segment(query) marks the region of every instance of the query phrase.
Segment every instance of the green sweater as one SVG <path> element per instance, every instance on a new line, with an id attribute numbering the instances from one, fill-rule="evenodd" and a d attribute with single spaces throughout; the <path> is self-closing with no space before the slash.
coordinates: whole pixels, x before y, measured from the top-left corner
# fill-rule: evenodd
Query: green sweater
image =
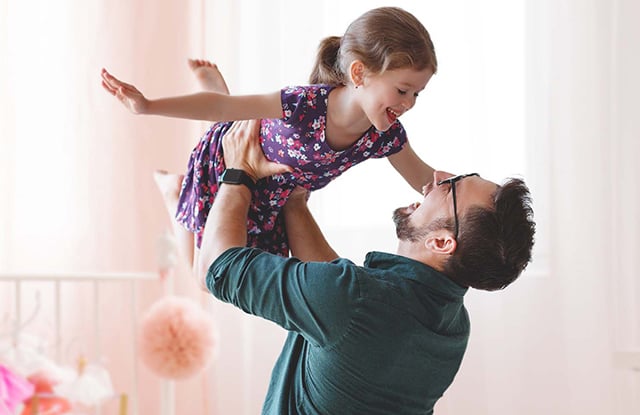
<path id="1" fill-rule="evenodd" d="M 430 267 L 405 257 L 377 252 L 369 253 L 362 267 L 342 258 L 329 263 L 303 262 L 295 258 L 285 258 L 253 248 L 232 248 L 223 253 L 210 267 L 206 284 L 211 293 L 222 301 L 232 303 L 246 312 L 273 321 L 290 332 L 273 371 L 262 414 L 296 414 L 331 415 L 354 414 L 431 414 L 435 404 L 452 382 L 462 360 L 469 337 L 470 323 L 462 300 L 466 290 Z"/>

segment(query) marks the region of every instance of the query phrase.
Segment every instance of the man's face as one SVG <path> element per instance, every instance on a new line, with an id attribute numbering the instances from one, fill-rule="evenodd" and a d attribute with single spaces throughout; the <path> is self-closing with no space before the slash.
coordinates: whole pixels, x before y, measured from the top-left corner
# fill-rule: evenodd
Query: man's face
<path id="1" fill-rule="evenodd" d="M 418 242 L 431 231 L 443 228 L 443 224 L 448 221 L 453 225 L 454 211 L 452 192 L 452 185 L 447 183 L 436 185 L 440 181 L 452 177 L 450 173 L 435 170 L 432 182 L 423 187 L 424 200 L 412 204 L 406 207 L 396 209 L 393 216 L 396 227 L 396 232 L 399 239 L 403 241 Z M 493 203 L 492 197 L 497 189 L 497 184 L 484 179 L 478 176 L 470 176 L 461 179 L 455 183 L 457 212 L 458 218 L 461 222 L 468 209 L 474 206 L 492 208 Z"/>

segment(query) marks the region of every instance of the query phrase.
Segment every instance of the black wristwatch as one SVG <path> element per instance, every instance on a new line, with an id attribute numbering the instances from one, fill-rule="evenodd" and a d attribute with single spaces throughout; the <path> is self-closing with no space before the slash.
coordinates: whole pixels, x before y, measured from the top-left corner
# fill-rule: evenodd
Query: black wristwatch
<path id="1" fill-rule="evenodd" d="M 252 191 L 255 187 L 255 183 L 253 179 L 244 171 L 239 169 L 227 168 L 222 174 L 219 179 L 219 183 L 236 184 L 241 184 L 247 186 Z"/>

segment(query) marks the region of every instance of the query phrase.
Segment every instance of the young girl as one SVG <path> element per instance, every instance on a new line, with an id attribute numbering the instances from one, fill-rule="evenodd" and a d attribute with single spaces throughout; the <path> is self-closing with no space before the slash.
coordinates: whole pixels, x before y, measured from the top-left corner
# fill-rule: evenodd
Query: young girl
<path id="1" fill-rule="evenodd" d="M 387 157 L 393 166 L 416 191 L 420 192 L 427 179 L 432 177 L 433 169 L 417 156 L 408 143 L 406 133 L 398 118 L 414 106 L 416 99 L 438 68 L 433 45 L 427 30 L 413 15 L 399 8 L 384 7 L 368 11 L 351 23 L 342 37 L 329 37 L 321 41 L 309 86 L 288 87 L 270 94 L 238 96 L 229 95 L 222 77 L 215 78 L 216 70 L 205 72 L 206 76 L 214 75 L 211 88 L 220 92 L 202 92 L 186 96 L 149 100 L 136 88 L 119 80 L 103 69 L 102 86 L 134 113 L 160 115 L 200 120 L 225 121 L 248 119 L 261 119 L 261 144 L 267 158 L 293 167 L 292 172 L 276 175 L 258 182 L 253 191 L 253 200 L 248 217 L 248 246 L 255 246 L 287 257 L 289 253 L 281 210 L 291 192 L 297 185 L 312 190 L 320 189 L 351 167 L 369 158 Z M 207 215 L 217 192 L 219 178 L 225 169 L 222 151 L 221 138 L 232 122 L 219 122 L 212 125 L 192 152 L 187 172 L 182 185 L 175 218 L 197 236 L 196 243 L 199 248 Z M 213 68 L 201 61 L 190 61 L 193 70 Z"/>

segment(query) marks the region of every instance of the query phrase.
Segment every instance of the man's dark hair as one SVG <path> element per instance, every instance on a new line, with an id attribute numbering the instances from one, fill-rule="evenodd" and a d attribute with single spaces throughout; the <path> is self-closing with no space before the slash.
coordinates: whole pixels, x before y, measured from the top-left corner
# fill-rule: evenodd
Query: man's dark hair
<path id="1" fill-rule="evenodd" d="M 460 219 L 460 232 L 457 239 L 457 249 L 444 266 L 444 273 L 460 285 L 491 291 L 502 289 L 512 283 L 522 272 L 530 261 L 534 241 L 535 225 L 529 190 L 522 180 L 510 178 L 493 195 L 494 209 L 472 207 Z"/>

